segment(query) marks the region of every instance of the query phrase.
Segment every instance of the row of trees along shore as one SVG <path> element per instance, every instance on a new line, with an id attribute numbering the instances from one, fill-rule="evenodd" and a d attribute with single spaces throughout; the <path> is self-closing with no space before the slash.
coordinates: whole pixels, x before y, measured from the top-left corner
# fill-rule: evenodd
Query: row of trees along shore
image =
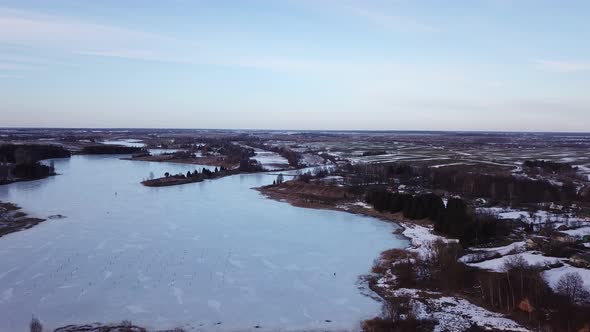
<path id="1" fill-rule="evenodd" d="M 566 178 L 562 185 L 541 179 L 535 179 L 499 172 L 485 172 L 471 171 L 462 167 L 447 167 L 435 168 L 424 166 L 418 167 L 403 163 L 393 163 L 388 165 L 364 164 L 356 165 L 346 164 L 333 172 L 342 174 L 347 185 L 362 187 L 377 184 L 397 185 L 402 184 L 415 185 L 432 190 L 442 190 L 466 197 L 473 198 L 484 198 L 499 202 L 505 202 L 513 204 L 526 204 L 546 202 L 560 202 L 564 204 L 569 204 L 576 201 L 590 202 L 590 186 L 578 191 L 573 181 Z M 549 169 L 557 168 L 570 169 L 566 166 L 556 166 L 552 164 L 547 164 Z M 569 179 L 579 176 L 574 172 Z"/>
<path id="2" fill-rule="evenodd" d="M 416 220 L 427 218 L 433 222 L 435 231 L 453 238 L 459 239 L 462 244 L 468 246 L 487 242 L 492 239 L 510 234 L 511 227 L 508 222 L 497 219 L 494 215 L 487 213 L 477 213 L 463 200 L 459 198 L 450 198 L 446 205 L 440 197 L 432 193 L 414 195 L 407 193 L 391 192 L 382 188 L 369 191 L 366 195 L 366 202 L 374 207 L 377 211 L 396 213 L 401 212 L 405 218 Z"/>
<path id="3" fill-rule="evenodd" d="M 55 169 L 52 161 L 47 165 L 41 164 L 39 161 L 47 159 L 62 158 L 67 158 L 72 155 L 69 151 L 60 146 L 52 145 L 30 144 L 2 144 L 0 147 L 0 164 L 12 164 L 11 170 L 12 174 L 15 178 L 29 180 L 44 178 L 51 175 L 55 175 Z M 0 179 L 0 182 L 11 182 L 7 179 Z M 3 167 L 9 167 L 4 165 Z"/>

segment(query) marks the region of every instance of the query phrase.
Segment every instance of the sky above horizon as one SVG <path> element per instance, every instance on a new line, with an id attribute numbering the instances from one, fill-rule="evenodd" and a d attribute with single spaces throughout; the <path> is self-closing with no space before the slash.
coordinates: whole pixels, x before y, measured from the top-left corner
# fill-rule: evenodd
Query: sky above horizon
<path id="1" fill-rule="evenodd" d="M 562 131 L 590 132 L 590 1 L 500 0 L 414 1 L 408 0 L 372 1 L 351 0 L 159 1 L 81 1 L 67 0 L 43 1 L 0 1 L 0 127 L 106 127 L 300 129 Z"/>

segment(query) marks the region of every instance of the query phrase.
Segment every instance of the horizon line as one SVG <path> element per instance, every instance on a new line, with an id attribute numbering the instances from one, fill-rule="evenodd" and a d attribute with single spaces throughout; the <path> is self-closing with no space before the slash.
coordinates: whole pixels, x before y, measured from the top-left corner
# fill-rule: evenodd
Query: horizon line
<path id="1" fill-rule="evenodd" d="M 30 130 L 34 129 L 53 130 L 143 130 L 180 130 L 187 131 L 191 130 L 198 131 L 257 131 L 280 132 L 366 132 L 381 133 L 394 132 L 417 133 L 516 133 L 539 134 L 581 134 L 590 135 L 590 131 L 586 132 L 580 131 L 547 131 L 525 130 L 462 130 L 446 129 L 442 130 L 438 129 L 435 130 L 431 129 L 294 129 L 242 128 L 207 128 L 153 127 L 46 127 L 24 126 L 10 126 L 6 127 L 0 127 L 0 130 L 14 130 L 23 129 Z"/>

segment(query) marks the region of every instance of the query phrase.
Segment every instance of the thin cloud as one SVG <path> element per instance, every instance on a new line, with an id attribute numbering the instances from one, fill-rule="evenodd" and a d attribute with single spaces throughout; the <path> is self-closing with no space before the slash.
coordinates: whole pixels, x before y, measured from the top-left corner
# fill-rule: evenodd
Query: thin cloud
<path id="1" fill-rule="evenodd" d="M 0 73 L 0 78 L 15 79 L 19 79 L 24 77 L 22 75 L 6 74 Z"/>
<path id="2" fill-rule="evenodd" d="M 441 30 L 436 27 L 421 21 L 412 16 L 400 14 L 396 12 L 395 1 L 382 2 L 378 9 L 374 2 L 372 8 L 366 5 L 370 2 L 364 1 L 326 0 L 321 1 L 313 0 L 285 0 L 293 6 L 308 8 L 308 10 L 319 11 L 332 15 L 347 16 L 354 16 L 368 23 L 388 30 L 392 30 L 404 32 L 433 32 Z"/>
<path id="3" fill-rule="evenodd" d="M 234 67 L 283 71 L 310 71 L 325 67 L 330 65 L 330 63 L 292 58 L 272 57 L 246 57 L 238 55 L 234 57 L 218 56 L 198 56 L 193 57 L 187 56 L 180 56 L 163 52 L 144 50 L 137 50 L 128 49 L 124 50 L 98 51 L 89 51 L 77 52 L 77 54 L 91 56 L 95 56 L 136 60 L 173 63 L 179 64 L 206 65 Z"/>
<path id="4" fill-rule="evenodd" d="M 590 71 L 590 62 L 561 61 L 547 60 L 535 60 L 534 62 L 536 66 L 544 70 L 556 72 L 567 73 L 583 72 Z"/>
<path id="5" fill-rule="evenodd" d="M 160 35 L 113 26 L 91 23 L 67 17 L 47 15 L 35 12 L 0 8 L 0 43 L 4 43 L 28 46 L 70 50 L 75 48 L 79 50 L 90 49 L 91 47 L 98 48 L 146 45 L 147 44 L 166 41 L 170 39 Z"/>
<path id="6" fill-rule="evenodd" d="M 11 71 L 16 71 L 31 70 L 32 68 L 33 67 L 25 65 L 10 63 L 4 63 L 0 62 L 0 70 Z"/>
<path id="7" fill-rule="evenodd" d="M 348 10 L 356 15 L 365 19 L 371 23 L 387 29 L 396 30 L 406 32 L 434 32 L 439 30 L 432 26 L 421 22 L 417 20 L 404 16 L 387 14 L 381 11 L 378 11 L 356 6 L 346 6 Z"/>
<path id="8" fill-rule="evenodd" d="M 149 50 L 127 49 L 121 50 L 97 51 L 81 51 L 76 53 L 80 55 L 93 56 L 116 58 L 146 61 L 163 62 L 183 64 L 194 64 L 198 63 L 191 57 L 185 57 Z"/>
<path id="9" fill-rule="evenodd" d="M 210 49 L 197 48 L 194 43 L 175 39 L 163 35 L 109 25 L 99 24 L 69 17 L 42 14 L 31 11 L 0 8 L 0 44 L 17 45 L 27 47 L 62 51 L 78 55 L 183 64 L 224 66 L 288 72 L 338 72 L 342 70 L 350 72 L 373 72 L 376 64 L 351 61 L 340 61 L 332 59 L 307 59 L 296 57 L 283 57 L 270 54 L 240 54 L 239 49 L 232 52 Z M 341 5 L 339 8 L 383 27 L 406 30 L 433 31 L 431 27 L 406 18 L 388 15 L 358 6 Z M 233 52 L 232 56 L 226 55 Z"/>

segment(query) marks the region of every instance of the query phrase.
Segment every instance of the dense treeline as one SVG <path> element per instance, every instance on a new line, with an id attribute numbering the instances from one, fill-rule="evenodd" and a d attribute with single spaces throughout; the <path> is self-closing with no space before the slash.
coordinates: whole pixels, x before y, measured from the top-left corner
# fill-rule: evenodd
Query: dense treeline
<path id="1" fill-rule="evenodd" d="M 434 224 L 434 231 L 459 239 L 463 246 L 470 246 L 489 242 L 491 240 L 508 236 L 511 232 L 513 225 L 510 221 L 503 220 L 498 218 L 494 215 L 489 213 L 476 212 L 466 204 L 464 200 L 457 198 L 450 198 L 446 208 L 441 218 L 437 219 Z"/>
<path id="2" fill-rule="evenodd" d="M 570 163 L 565 163 L 555 162 L 543 160 L 526 160 L 522 165 L 528 168 L 537 168 L 553 173 L 569 173 L 577 171 L 577 167 L 573 167 Z"/>
<path id="3" fill-rule="evenodd" d="M 302 154 L 284 146 L 273 146 L 265 145 L 262 139 L 245 135 L 239 135 L 234 137 L 226 137 L 222 139 L 208 138 L 204 138 L 197 140 L 206 144 L 195 147 L 201 150 L 205 153 L 214 151 L 229 157 L 232 158 L 232 162 L 240 162 L 255 155 L 255 151 L 252 147 L 261 149 L 277 153 L 283 157 L 288 161 L 289 165 L 296 168 L 299 167 L 302 158 Z M 240 142 L 241 144 L 235 144 L 235 142 Z"/>
<path id="4" fill-rule="evenodd" d="M 7 162 L 13 164 L 7 174 L 17 179 L 33 180 L 47 177 L 51 175 L 55 175 L 55 170 L 53 164 L 49 165 L 44 165 L 39 162 L 40 160 L 56 158 L 64 158 L 72 156 L 69 151 L 60 146 L 27 144 L 28 145 L 12 144 L 0 145 L 0 162 Z M 3 176 L 1 180 L 1 184 L 9 183 L 15 180 L 7 176 Z"/>
<path id="5" fill-rule="evenodd" d="M 300 166 L 301 158 L 302 160 L 302 155 L 299 153 L 285 147 L 277 147 L 279 148 L 275 148 L 271 149 L 271 151 L 276 152 L 283 157 L 288 161 L 289 165 L 296 168 Z"/>
<path id="6" fill-rule="evenodd" d="M 510 312 L 516 312 L 527 316 L 523 320 L 540 327 L 544 326 L 548 331 L 550 326 L 555 331 L 578 331 L 589 323 L 590 311 L 588 306 L 578 303 L 565 292 L 554 292 L 543 277 L 542 269 L 529 265 L 523 260 L 516 260 L 506 264 L 504 273 L 476 272 L 477 278 L 477 286 L 481 292 L 481 298 L 487 307 L 497 311 Z M 566 280 L 570 277 L 566 276 L 562 280 Z"/>
<path id="7" fill-rule="evenodd" d="M 450 198 L 446 206 L 440 197 L 431 193 L 416 195 L 397 192 L 393 193 L 383 189 L 376 189 L 368 192 L 366 196 L 366 202 L 372 205 L 376 210 L 394 213 L 402 212 L 404 217 L 415 220 L 420 219 L 428 219 L 434 222 L 434 231 L 460 240 L 461 244 L 468 246 L 487 242 L 495 238 L 508 235 L 510 231 L 510 224 L 490 214 L 477 213 L 463 200 L 459 198 Z"/>
<path id="8" fill-rule="evenodd" d="M 443 213 L 445 209 L 445 205 L 440 197 L 431 193 L 419 195 L 415 196 L 411 194 L 397 192 L 393 193 L 383 189 L 378 189 L 367 192 L 366 201 L 379 211 L 386 211 L 394 213 L 403 212 L 404 217 L 411 219 L 422 219 L 427 218 L 434 221 L 438 219 Z"/>
<path id="9" fill-rule="evenodd" d="M 95 145 L 87 146 L 83 147 L 81 153 L 84 154 L 96 155 L 109 154 L 131 154 L 144 153 L 146 150 L 140 147 L 132 147 L 116 145 L 110 145 L 104 144 L 106 145 Z"/>
<path id="10" fill-rule="evenodd" d="M 228 142 L 224 141 L 220 141 L 215 144 L 213 144 L 207 146 L 217 148 L 216 152 L 225 156 L 227 161 L 231 163 L 239 163 L 252 157 L 255 155 L 254 149 L 242 146 Z"/>
<path id="11" fill-rule="evenodd" d="M 232 164 L 238 164 L 238 169 L 242 172 L 255 172 L 264 171 L 264 170 L 261 164 L 250 158 L 255 156 L 255 150 L 252 148 L 243 146 L 224 140 L 220 140 L 215 142 L 211 142 L 201 148 L 204 155 L 213 152 L 223 155 L 225 157 L 225 161 Z"/>
<path id="12" fill-rule="evenodd" d="M 43 145 L 29 144 L 25 145 L 15 144 L 4 144 L 0 146 L 0 162 L 6 162 L 18 164 L 33 164 L 40 160 L 58 158 L 66 158 L 71 156 L 71 153 L 67 150 L 60 146 L 50 145 Z"/>
<path id="13" fill-rule="evenodd" d="M 242 172 L 246 172 L 250 173 L 259 172 L 265 171 L 264 167 L 257 161 L 249 158 L 243 158 L 239 163 L 238 170 Z"/>
<path id="14" fill-rule="evenodd" d="M 363 152 L 362 156 L 372 156 L 383 155 L 387 154 L 387 151 L 383 150 L 373 150 L 371 151 L 367 151 Z"/>
<path id="15" fill-rule="evenodd" d="M 238 173 L 234 170 L 229 170 L 222 166 L 221 167 L 217 167 L 212 171 L 206 168 L 202 168 L 201 173 L 197 168 L 193 172 L 189 171 L 185 174 L 181 173 L 175 174 L 165 173 L 163 178 L 153 178 L 153 173 L 149 179 L 142 181 L 142 184 L 149 187 L 156 187 L 177 185 L 189 183 L 200 182 L 209 179 L 213 179 L 231 175 Z"/>
<path id="16" fill-rule="evenodd" d="M 545 181 L 513 176 L 508 174 L 485 174 L 467 171 L 463 168 L 443 167 L 444 168 L 415 167 L 401 163 L 385 165 L 348 165 L 341 167 L 339 171 L 345 178 L 347 184 L 355 186 L 363 186 L 375 184 L 404 184 L 417 185 L 434 190 L 443 190 L 468 197 L 478 197 L 516 204 L 523 203 L 558 202 L 569 203 L 576 200 L 590 199 L 590 197 L 582 197 L 576 191 L 575 185 L 570 181 L 566 181 L 562 186 Z"/>
<path id="17" fill-rule="evenodd" d="M 191 136 L 167 138 L 160 137 L 144 140 L 149 148 L 178 149 L 195 150 L 203 146 L 218 146 L 221 144 L 235 142 L 247 141 L 253 139 L 247 135 L 242 134 L 240 135 L 222 135 L 218 137 L 208 136 Z"/>
<path id="18" fill-rule="evenodd" d="M 40 179 L 53 175 L 55 175 L 55 170 L 53 166 L 48 166 L 37 162 L 32 164 L 17 164 L 14 169 L 14 176 L 21 179 L 27 179 L 31 180 Z"/>
<path id="19" fill-rule="evenodd" d="M 507 175 L 495 175 L 464 173 L 454 170 L 434 170 L 429 174 L 433 188 L 446 190 L 451 192 L 463 194 L 475 197 L 482 197 L 494 200 L 516 203 L 563 202 L 570 202 L 578 197 L 575 188 L 571 183 L 565 184 L 561 187 L 544 180 L 535 180 Z"/>

